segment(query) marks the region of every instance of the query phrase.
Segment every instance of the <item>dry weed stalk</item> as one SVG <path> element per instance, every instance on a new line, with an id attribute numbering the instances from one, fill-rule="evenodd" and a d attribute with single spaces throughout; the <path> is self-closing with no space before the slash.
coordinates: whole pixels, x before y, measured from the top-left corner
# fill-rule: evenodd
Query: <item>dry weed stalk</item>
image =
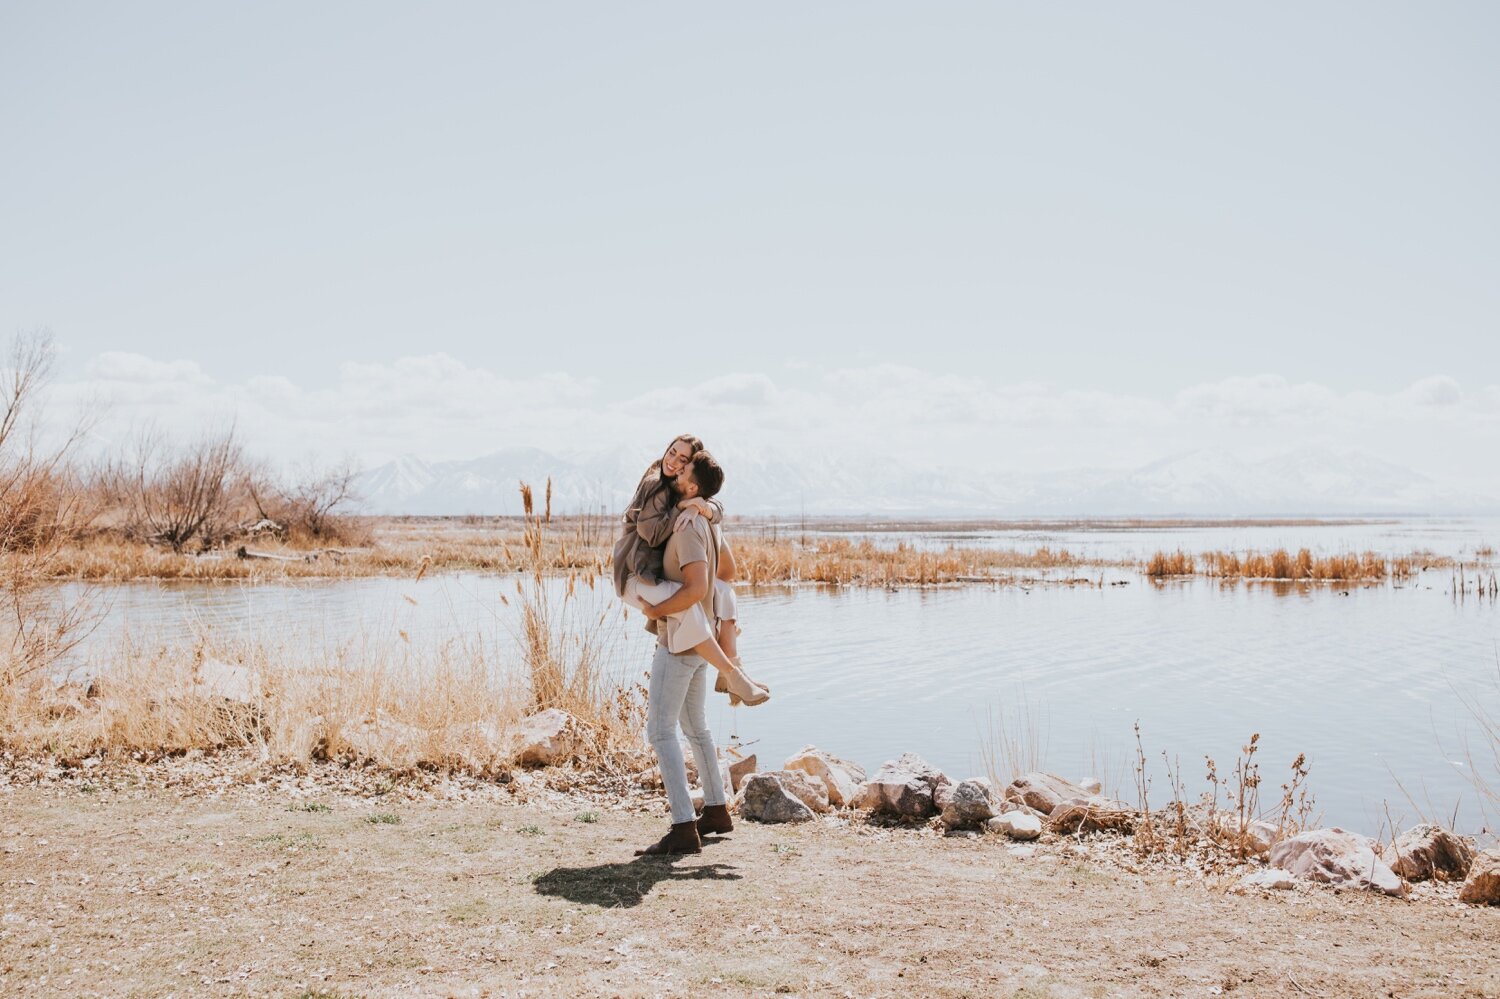
<path id="1" fill-rule="evenodd" d="M 1308 769 L 1305 755 L 1299 754 L 1291 765 L 1291 778 L 1281 786 L 1282 797 L 1271 814 L 1261 814 L 1259 794 L 1261 779 L 1258 762 L 1259 735 L 1254 733 L 1242 748 L 1230 776 L 1220 777 L 1214 758 L 1205 756 L 1207 789 L 1197 804 L 1189 803 L 1181 778 L 1181 765 L 1163 751 L 1162 756 L 1172 791 L 1171 805 L 1157 812 L 1151 811 L 1147 798 L 1150 782 L 1138 723 L 1136 727 L 1136 780 L 1141 818 L 1134 831 L 1133 847 L 1140 856 L 1169 854 L 1181 861 L 1191 860 L 1204 870 L 1226 870 L 1242 864 L 1257 853 L 1255 823 L 1264 822 L 1274 826 L 1276 840 L 1293 836 L 1309 826 L 1315 805 L 1306 784 Z"/>
<path id="2" fill-rule="evenodd" d="M 594 587 L 604 568 L 598 560 L 583 570 L 570 570 L 559 598 L 548 577 L 546 517 L 536 515 L 531 485 L 519 484 L 525 520 L 522 554 L 523 576 L 516 581 L 517 605 L 521 618 L 521 647 L 530 689 L 530 711 L 561 708 L 583 721 L 592 737 L 591 763 L 603 764 L 623 753 L 628 755 L 641 748 L 644 729 L 644 699 L 640 687 L 618 683 L 607 668 L 614 622 L 613 605 L 600 599 Z M 590 606 L 584 606 L 578 584 L 581 578 L 595 598 Z"/>
<path id="3" fill-rule="evenodd" d="M 981 755 L 987 776 L 995 788 L 1004 788 L 1022 774 L 1042 769 L 1046 740 L 1045 725 L 1039 708 L 1030 704 L 1023 695 L 1012 707 L 1008 717 L 1003 711 L 998 715 L 991 709 L 986 712 L 987 731 L 980 733 Z"/>

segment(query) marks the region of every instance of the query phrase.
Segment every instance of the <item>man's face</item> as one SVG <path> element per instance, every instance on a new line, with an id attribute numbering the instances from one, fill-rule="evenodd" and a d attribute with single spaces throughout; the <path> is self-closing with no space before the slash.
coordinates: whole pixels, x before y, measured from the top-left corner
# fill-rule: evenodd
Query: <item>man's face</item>
<path id="1" fill-rule="evenodd" d="M 693 477 L 691 464 L 688 464 L 674 480 L 674 486 L 679 496 L 684 499 L 691 498 L 697 496 L 699 488 Z"/>

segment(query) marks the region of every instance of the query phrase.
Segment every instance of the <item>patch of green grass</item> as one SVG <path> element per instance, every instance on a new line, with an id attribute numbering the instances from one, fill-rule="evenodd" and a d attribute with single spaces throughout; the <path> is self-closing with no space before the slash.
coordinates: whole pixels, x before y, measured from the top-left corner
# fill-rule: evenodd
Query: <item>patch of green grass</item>
<path id="1" fill-rule="evenodd" d="M 382 778 L 375 786 L 373 793 L 377 796 L 381 796 L 386 795 L 394 791 L 396 786 L 394 782 L 388 778 Z"/>
<path id="2" fill-rule="evenodd" d="M 784 843 L 773 843 L 770 850 L 775 854 L 797 854 L 798 850 L 795 845 Z"/>
<path id="3" fill-rule="evenodd" d="M 544 835 L 544 831 L 541 826 L 533 825 L 526 825 L 518 828 L 518 832 L 523 835 L 534 836 Z"/>
<path id="4" fill-rule="evenodd" d="M 315 813 L 327 813 L 332 811 L 331 807 L 320 802 L 313 801 L 297 802 L 289 806 L 287 810 L 291 811 Z"/>
<path id="5" fill-rule="evenodd" d="M 597 822 L 599 818 L 598 813 L 593 811 L 585 811 L 575 816 L 575 821 L 586 824 L 592 824 Z"/>
<path id="6" fill-rule="evenodd" d="M 1085 863 L 1080 862 L 1071 865 L 1066 869 L 1066 873 L 1070 880 L 1079 883 L 1100 886 L 1115 884 L 1114 878 Z"/>
<path id="7" fill-rule="evenodd" d="M 295 999 L 355 999 L 352 994 L 336 990 L 312 989 L 308 989 L 299 994 Z"/>
<path id="8" fill-rule="evenodd" d="M 325 845 L 321 839 L 311 833 L 302 832 L 293 834 L 285 833 L 275 833 L 256 838 L 253 842 L 257 845 L 291 851 L 298 851 L 304 849 L 322 849 Z"/>
<path id="9" fill-rule="evenodd" d="M 445 909 L 445 914 L 449 920 L 459 923 L 476 923 L 481 921 L 487 913 L 486 904 L 481 900 L 476 899 L 453 905 Z"/>
<path id="10" fill-rule="evenodd" d="M 400 816 L 390 813 L 375 813 L 365 817 L 366 822 L 372 824 L 400 824 L 401 820 Z"/>
<path id="11" fill-rule="evenodd" d="M 79 789 L 81 793 L 88 794 L 92 794 L 97 793 L 100 789 L 97 785 L 90 783 L 84 783 Z"/>

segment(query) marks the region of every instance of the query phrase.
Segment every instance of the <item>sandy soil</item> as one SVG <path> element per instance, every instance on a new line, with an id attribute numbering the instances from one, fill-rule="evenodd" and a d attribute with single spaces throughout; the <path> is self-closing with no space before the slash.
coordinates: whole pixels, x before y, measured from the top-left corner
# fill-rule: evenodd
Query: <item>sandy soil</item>
<path id="1" fill-rule="evenodd" d="M 631 854 L 665 830 L 659 799 L 642 794 L 619 810 L 519 782 L 505 787 L 431 779 L 426 789 L 258 774 L 190 782 L 158 767 L 45 782 L 11 768 L 0 772 L 0 995 L 9 996 L 657 996 L 700 995 L 1112 997 L 1116 996 L 1500 996 L 1500 910 L 1461 906 L 1452 887 L 1419 888 L 1411 902 L 1317 888 L 1240 897 L 1220 882 L 1159 870 L 1130 871 L 1084 844 L 1064 840 L 1025 848 L 997 837 L 946 838 L 929 829 L 882 829 L 834 818 L 803 826 L 742 825 L 695 857 L 641 860 Z"/>

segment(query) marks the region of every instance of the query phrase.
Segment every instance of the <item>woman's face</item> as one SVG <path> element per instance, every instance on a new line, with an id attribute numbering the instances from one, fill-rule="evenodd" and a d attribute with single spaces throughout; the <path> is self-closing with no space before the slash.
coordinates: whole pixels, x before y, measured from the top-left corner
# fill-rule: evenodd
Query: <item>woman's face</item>
<path id="1" fill-rule="evenodd" d="M 664 478 L 675 478 L 681 474 L 688 464 L 693 455 L 692 447 L 685 441 L 677 440 L 669 447 L 662 460 L 662 472 Z"/>

